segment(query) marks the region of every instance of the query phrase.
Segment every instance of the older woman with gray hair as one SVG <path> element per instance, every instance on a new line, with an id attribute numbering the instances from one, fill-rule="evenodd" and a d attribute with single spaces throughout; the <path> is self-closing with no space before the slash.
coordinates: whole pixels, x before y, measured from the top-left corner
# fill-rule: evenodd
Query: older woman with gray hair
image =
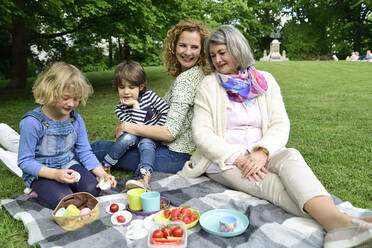
<path id="1" fill-rule="evenodd" d="M 232 26 L 222 25 L 213 32 L 207 42 L 207 53 L 214 71 L 201 82 L 198 88 L 195 100 L 194 117 L 192 122 L 193 136 L 197 149 L 189 162 L 185 164 L 180 174 L 186 177 L 196 177 L 206 173 L 208 177 L 233 189 L 241 191 L 269 201 L 274 204 L 297 216 L 313 217 L 327 231 L 324 247 L 328 248 L 337 247 L 353 247 L 363 244 L 372 245 L 372 218 L 368 217 L 363 219 L 353 218 L 339 211 L 329 194 L 306 163 L 298 150 L 285 147 L 289 137 L 290 125 L 279 86 L 274 78 L 270 73 L 256 70 L 253 65 L 254 59 L 249 45 L 242 33 Z"/>

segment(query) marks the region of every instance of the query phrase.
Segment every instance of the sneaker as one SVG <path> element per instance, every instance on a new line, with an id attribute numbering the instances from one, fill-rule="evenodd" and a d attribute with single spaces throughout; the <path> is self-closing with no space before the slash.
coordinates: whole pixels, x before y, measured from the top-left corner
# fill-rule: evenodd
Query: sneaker
<path id="1" fill-rule="evenodd" d="M 38 196 L 37 192 L 34 191 L 30 188 L 26 187 L 24 190 L 24 193 L 34 198 L 38 198 Z"/>
<path id="2" fill-rule="evenodd" d="M 372 247 L 372 223 L 371 223 L 355 218 L 351 220 L 351 225 L 347 227 L 342 228 L 338 228 L 327 233 L 325 237 L 324 248 L 343 248 L 354 247 L 365 248 Z"/>
<path id="3" fill-rule="evenodd" d="M 127 190 L 129 190 L 135 188 L 142 188 L 146 190 L 146 191 L 150 191 L 151 189 L 150 185 L 149 183 L 151 178 L 151 174 L 147 171 L 146 170 L 142 171 L 141 169 L 142 178 L 137 180 L 132 179 L 127 181 L 125 186 Z"/>

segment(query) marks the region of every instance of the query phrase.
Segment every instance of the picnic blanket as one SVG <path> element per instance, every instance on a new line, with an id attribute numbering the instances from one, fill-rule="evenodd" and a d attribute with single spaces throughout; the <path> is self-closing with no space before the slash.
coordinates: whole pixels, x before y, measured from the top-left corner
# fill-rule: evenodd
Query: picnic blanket
<path id="1" fill-rule="evenodd" d="M 311 248 L 322 247 L 325 232 L 320 225 L 310 218 L 297 217 L 290 214 L 270 203 L 247 194 L 229 189 L 203 176 L 195 179 L 188 179 L 173 175 L 155 172 L 152 177 L 151 185 L 153 191 L 157 191 L 170 200 L 172 206 L 189 206 L 202 214 L 209 210 L 218 209 L 234 209 L 246 215 L 250 222 L 247 230 L 242 234 L 236 237 L 226 238 L 215 236 L 204 231 L 199 224 L 188 230 L 188 247 L 254 247 L 287 248 L 292 247 Z M 126 239 L 125 234 L 128 225 L 120 226 L 111 225 L 110 214 L 105 211 L 106 207 L 115 202 L 127 204 L 127 197 L 124 191 L 125 179 L 118 178 L 118 188 L 104 193 L 98 197 L 100 208 L 100 219 L 75 231 L 67 232 L 60 228 L 53 220 L 51 215 L 52 210 L 44 208 L 33 198 L 25 194 L 14 198 L 1 200 L 1 205 L 16 219 L 22 220 L 28 232 L 28 241 L 29 245 L 38 244 L 42 247 L 74 247 L 82 248 L 87 247 L 91 248 L 112 247 L 146 247 L 147 238 L 134 241 Z M 353 207 L 349 202 L 343 202 L 335 196 L 334 201 L 340 210 L 356 217 L 362 217 L 372 215 L 372 211 Z M 136 219 L 142 219 L 142 216 L 132 215 Z"/>

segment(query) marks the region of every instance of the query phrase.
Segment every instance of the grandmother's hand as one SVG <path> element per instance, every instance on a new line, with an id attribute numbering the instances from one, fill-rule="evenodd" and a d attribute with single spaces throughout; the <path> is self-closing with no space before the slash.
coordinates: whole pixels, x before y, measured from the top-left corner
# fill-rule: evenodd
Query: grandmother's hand
<path id="1" fill-rule="evenodd" d="M 256 151 L 246 155 L 240 155 L 233 164 L 237 165 L 239 169 L 240 168 L 242 172 L 242 176 L 248 179 L 249 180 L 253 179 L 252 178 L 258 182 L 261 181 L 268 172 L 266 168 L 264 167 L 267 162 L 268 158 L 268 157 L 264 152 L 260 151 Z"/>

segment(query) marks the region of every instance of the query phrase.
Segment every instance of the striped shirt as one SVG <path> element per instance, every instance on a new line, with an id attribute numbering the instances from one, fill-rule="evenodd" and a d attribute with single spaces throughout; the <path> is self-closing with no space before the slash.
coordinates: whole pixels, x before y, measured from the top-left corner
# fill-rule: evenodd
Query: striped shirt
<path id="1" fill-rule="evenodd" d="M 169 107 L 165 101 L 161 98 L 154 92 L 148 89 L 146 92 L 139 96 L 138 103 L 139 101 L 140 109 L 135 109 L 131 106 L 127 106 L 123 104 L 119 101 L 115 108 L 115 112 L 121 122 L 129 122 L 138 124 L 153 125 L 163 125 L 165 124 Z"/>

